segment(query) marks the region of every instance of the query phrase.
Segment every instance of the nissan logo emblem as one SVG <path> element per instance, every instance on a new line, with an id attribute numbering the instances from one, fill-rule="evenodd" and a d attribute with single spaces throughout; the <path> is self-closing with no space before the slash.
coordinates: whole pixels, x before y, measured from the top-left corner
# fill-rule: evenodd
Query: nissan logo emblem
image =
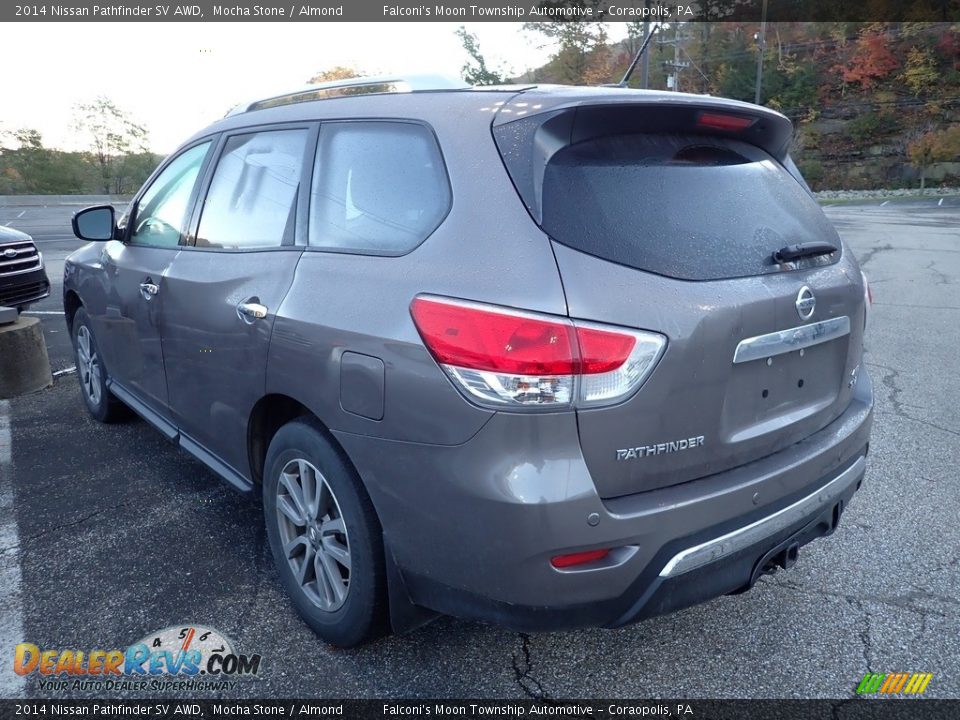
<path id="1" fill-rule="evenodd" d="M 810 319 L 814 314 L 816 303 L 815 297 L 811 289 L 807 286 L 803 286 L 798 293 L 795 303 L 796 309 L 800 318 L 804 320 Z"/>

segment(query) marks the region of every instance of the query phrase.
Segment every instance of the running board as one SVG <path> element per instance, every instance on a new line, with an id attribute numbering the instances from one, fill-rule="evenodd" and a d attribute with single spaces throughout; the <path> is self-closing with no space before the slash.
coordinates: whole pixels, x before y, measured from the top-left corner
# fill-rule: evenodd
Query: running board
<path id="1" fill-rule="evenodd" d="M 156 429 L 169 441 L 176 443 L 179 435 L 178 429 L 172 424 L 112 379 L 108 378 L 106 384 L 107 390 Z"/>
<path id="2" fill-rule="evenodd" d="M 224 463 L 198 443 L 180 432 L 179 441 L 179 446 L 184 450 L 238 490 L 242 492 L 250 492 L 253 488 L 253 484 L 232 468 Z"/>
<path id="3" fill-rule="evenodd" d="M 106 384 L 109 391 L 121 401 L 157 430 L 168 440 L 177 445 L 217 475 L 241 492 L 250 492 L 253 488 L 253 484 L 230 466 L 220 460 L 198 443 L 179 431 L 179 429 L 145 404 L 126 389 L 111 379 L 108 379 Z"/>

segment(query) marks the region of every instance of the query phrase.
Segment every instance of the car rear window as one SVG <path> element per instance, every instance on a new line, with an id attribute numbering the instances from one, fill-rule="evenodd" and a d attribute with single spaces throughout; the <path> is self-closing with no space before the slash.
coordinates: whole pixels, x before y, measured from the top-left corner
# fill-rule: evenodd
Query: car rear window
<path id="1" fill-rule="evenodd" d="M 539 185 L 540 198 L 526 198 L 528 207 L 540 208 L 542 229 L 555 240 L 569 247 L 630 267 L 684 280 L 711 280 L 755 275 L 801 266 L 779 267 L 772 259 L 773 252 L 788 245 L 817 240 L 841 243 L 836 233 L 806 189 L 766 152 L 745 142 L 705 135 L 620 134 L 598 137 L 562 147 L 548 158 Z M 840 253 L 801 260 L 802 267 L 835 262 Z"/>

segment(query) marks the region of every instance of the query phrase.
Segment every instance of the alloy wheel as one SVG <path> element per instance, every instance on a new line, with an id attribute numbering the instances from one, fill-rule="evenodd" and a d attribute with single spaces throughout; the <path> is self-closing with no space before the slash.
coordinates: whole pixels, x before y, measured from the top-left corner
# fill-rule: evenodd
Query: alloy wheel
<path id="1" fill-rule="evenodd" d="M 77 331 L 77 367 L 82 387 L 87 400 L 94 406 L 98 406 L 101 398 L 101 372 L 99 360 L 91 334 L 86 325 L 82 325 Z"/>
<path id="2" fill-rule="evenodd" d="M 311 463 L 303 459 L 295 459 L 288 462 L 281 472 L 276 492 L 276 517 L 286 560 L 301 589 L 311 602 L 324 611 L 333 612 L 342 607 L 348 596 L 350 582 L 351 556 L 346 526 L 336 497 L 322 473 Z"/>

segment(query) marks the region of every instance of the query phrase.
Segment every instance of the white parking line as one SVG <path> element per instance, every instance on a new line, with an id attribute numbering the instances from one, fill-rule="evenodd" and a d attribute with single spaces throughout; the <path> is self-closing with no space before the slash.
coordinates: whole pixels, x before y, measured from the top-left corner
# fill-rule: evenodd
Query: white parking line
<path id="1" fill-rule="evenodd" d="M 15 517 L 12 475 L 12 440 L 8 400 L 0 400 L 0 587 L 3 591 L 0 595 L 0 645 L 8 652 L 17 644 L 25 640 L 23 620 L 21 586 L 21 572 L 19 560 L 19 539 Z M 7 698 L 23 697 L 25 692 L 25 679 L 13 672 L 13 664 L 7 657 L 0 664 L 0 697 Z"/>
<path id="2" fill-rule="evenodd" d="M 885 201 L 880 204 L 880 207 L 883 207 L 887 205 L 889 201 Z"/>
<path id="3" fill-rule="evenodd" d="M 52 377 L 57 377 L 69 374 L 74 374 L 77 370 L 76 366 L 71 366 L 52 373 Z"/>
<path id="4" fill-rule="evenodd" d="M 21 314 L 36 315 L 64 315 L 63 311 L 34 311 L 28 310 Z"/>
<path id="5" fill-rule="evenodd" d="M 938 203 L 938 206 L 942 206 L 943 202 L 943 198 L 941 198 Z"/>
<path id="6" fill-rule="evenodd" d="M 24 215 L 26 211 L 24 210 L 25 211 L 21 211 L 19 215 L 17 215 L 17 219 L 21 218 Z"/>

